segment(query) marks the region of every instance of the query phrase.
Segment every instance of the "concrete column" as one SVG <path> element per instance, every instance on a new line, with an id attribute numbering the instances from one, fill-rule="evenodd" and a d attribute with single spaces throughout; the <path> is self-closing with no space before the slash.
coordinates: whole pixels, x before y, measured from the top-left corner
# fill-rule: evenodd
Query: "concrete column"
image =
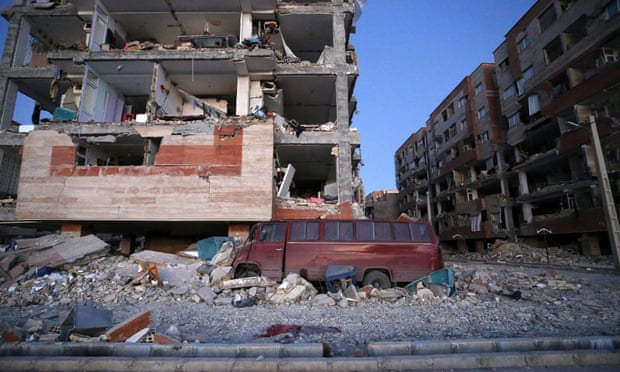
<path id="1" fill-rule="evenodd" d="M 248 115 L 249 111 L 250 89 L 250 80 L 249 76 L 238 76 L 237 79 L 236 109 L 236 114 L 241 116 Z"/>
<path id="2" fill-rule="evenodd" d="M 238 40 L 242 41 L 247 38 L 250 38 L 252 35 L 252 13 L 243 12 L 241 13 L 240 22 L 240 39 Z"/>
<path id="3" fill-rule="evenodd" d="M 597 257 L 601 256 L 601 248 L 600 250 L 599 238 L 595 235 L 585 233 L 581 235 L 580 243 L 582 251 L 585 256 L 593 257 Z"/>
<path id="4" fill-rule="evenodd" d="M 16 84 L 10 80 L 6 78 L 0 78 L 0 131 L 9 128 L 12 122 L 15 107 L 17 99 L 18 92 L 18 88 Z"/>
<path id="5" fill-rule="evenodd" d="M 126 256 L 129 256 L 132 252 L 132 246 L 133 236 L 127 235 L 123 235 L 120 244 L 120 249 L 122 254 Z"/>
<path id="6" fill-rule="evenodd" d="M 523 171 L 519 171 L 518 175 L 519 181 L 519 186 L 520 194 L 522 195 L 529 194 L 529 188 L 527 178 L 527 174 Z"/>
<path id="7" fill-rule="evenodd" d="M 82 225 L 80 224 L 63 224 L 61 227 L 61 235 L 63 236 L 72 237 L 76 238 L 81 236 L 82 234 Z"/>
<path id="8" fill-rule="evenodd" d="M 532 204 L 528 203 L 523 203 L 522 206 L 523 219 L 528 223 L 531 223 L 533 218 L 533 211 Z"/>
<path id="9" fill-rule="evenodd" d="M 2 57 L 2 65 L 9 66 L 13 66 L 18 61 L 17 65 L 22 65 L 25 57 L 28 45 L 28 37 L 30 30 L 29 26 L 27 22 L 22 22 L 22 18 L 16 13 L 10 18 Z M 2 78 L 0 81 L 0 131 L 10 127 L 12 120 L 18 92 L 18 86 L 7 78 Z"/>
<path id="10" fill-rule="evenodd" d="M 352 182 L 352 172 L 351 149 L 351 144 L 344 142 L 340 142 L 338 146 L 337 170 L 339 202 L 342 203 L 348 201 L 353 201 L 354 192 Z"/>
<path id="11" fill-rule="evenodd" d="M 19 20 L 19 29 L 18 34 L 15 45 L 14 44 L 13 58 L 12 62 L 14 66 L 22 66 L 26 64 L 29 60 L 31 56 L 30 43 L 30 37 L 31 27 L 29 23 L 24 19 Z"/>
<path id="12" fill-rule="evenodd" d="M 464 253 L 468 251 L 467 243 L 466 240 L 462 239 L 458 239 L 460 240 L 457 240 L 457 248 L 458 252 Z"/>
<path id="13" fill-rule="evenodd" d="M 529 188 L 527 180 L 527 174 L 523 171 L 519 171 L 518 175 L 519 179 L 519 189 L 521 195 L 529 194 Z M 531 203 L 522 203 L 522 211 L 524 220 L 528 223 L 532 222 L 533 213 L 532 211 L 533 209 Z"/>
<path id="14" fill-rule="evenodd" d="M 248 237 L 251 225 L 247 224 L 229 224 L 228 229 L 228 236 L 234 237 L 239 239 L 243 241 Z"/>
<path id="15" fill-rule="evenodd" d="M 334 0 L 332 3 L 334 8 L 333 17 L 333 36 L 334 54 L 336 69 L 336 79 L 335 83 L 336 97 L 336 120 L 341 139 L 338 144 L 337 171 L 338 190 L 339 202 L 342 203 L 353 200 L 355 194 L 353 189 L 352 168 L 352 145 L 346 140 L 349 130 L 349 96 L 348 77 L 342 67 L 346 67 L 346 38 L 344 13 L 342 0 Z"/>

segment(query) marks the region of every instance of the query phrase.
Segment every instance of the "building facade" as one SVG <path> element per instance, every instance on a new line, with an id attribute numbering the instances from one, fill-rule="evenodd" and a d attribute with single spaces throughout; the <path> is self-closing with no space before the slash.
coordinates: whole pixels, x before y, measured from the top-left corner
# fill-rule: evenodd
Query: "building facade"
<path id="1" fill-rule="evenodd" d="M 578 243 L 583 253 L 590 255 L 611 254 L 609 230 L 605 211 L 613 210 L 617 204 L 620 187 L 618 173 L 620 146 L 619 140 L 620 66 L 618 59 L 620 32 L 619 4 L 617 0 L 540 0 L 533 5 L 509 31 L 494 53 L 494 64 L 483 64 L 454 89 L 430 116 L 427 123 L 429 168 L 433 203 L 432 218 L 442 241 L 481 248 L 492 239 L 543 241 L 549 237 L 559 244 Z M 591 120 L 596 123 L 608 174 L 598 174 L 593 139 L 588 128 Z M 461 98 L 467 110 L 458 111 Z M 611 196 L 612 201 L 606 203 L 602 193 Z"/>
<path id="2" fill-rule="evenodd" d="M 38 3 L 19 0 L 2 12 L 9 24 L 0 73 L 0 151 L 3 177 L 0 192 L 16 201 L 13 216 L 10 211 L 3 214 L 4 225 L 47 226 L 69 232 L 116 232 L 129 236 L 147 236 L 154 242 L 178 239 L 177 245 L 210 235 L 244 236 L 255 221 L 286 218 L 347 217 L 362 213 L 353 208 L 362 187 L 359 177 L 360 135 L 351 125 L 355 108 L 354 87 L 358 72 L 356 56 L 349 39 L 359 12 L 359 3 L 344 0 L 316 1 L 241 0 L 237 1 L 125 1 L 109 0 Z M 32 123 L 32 131 L 14 130 L 12 119 L 20 94 L 34 100 Z M 51 117 L 42 119 L 40 113 L 48 111 Z"/>
<path id="3" fill-rule="evenodd" d="M 398 196 L 397 198 L 399 211 L 413 218 L 430 220 L 429 207 L 430 201 L 428 157 L 429 153 L 427 146 L 428 141 L 426 128 L 422 127 L 415 133 L 410 136 L 400 147 L 397 151 L 395 157 L 396 183 L 398 191 Z"/>
<path id="4" fill-rule="evenodd" d="M 398 198 L 399 194 L 398 190 L 382 190 L 372 192 L 367 195 L 366 196 L 364 204 L 365 212 L 365 216 L 372 219 L 386 219 L 390 220 L 398 218 L 400 214 L 398 203 Z"/>

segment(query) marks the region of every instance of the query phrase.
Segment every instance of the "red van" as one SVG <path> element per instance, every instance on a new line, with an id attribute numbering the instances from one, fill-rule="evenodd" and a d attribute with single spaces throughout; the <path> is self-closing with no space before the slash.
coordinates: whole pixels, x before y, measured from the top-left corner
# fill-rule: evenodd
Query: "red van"
<path id="1" fill-rule="evenodd" d="M 355 270 L 355 281 L 364 285 L 370 284 L 379 288 L 388 288 L 397 283 L 407 283 L 443 268 L 443 261 L 436 237 L 429 222 L 378 220 L 316 220 L 271 221 L 259 223 L 253 226 L 247 240 L 240 248 L 233 263 L 233 271 L 236 278 L 260 275 L 279 281 L 290 272 L 296 272 L 309 281 L 324 281 L 327 265 L 342 265 L 353 266 Z"/>

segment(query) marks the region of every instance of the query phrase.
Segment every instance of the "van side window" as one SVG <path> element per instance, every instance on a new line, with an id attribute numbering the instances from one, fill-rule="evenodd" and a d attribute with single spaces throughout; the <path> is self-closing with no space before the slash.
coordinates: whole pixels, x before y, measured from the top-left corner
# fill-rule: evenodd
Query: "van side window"
<path id="1" fill-rule="evenodd" d="M 400 241 L 412 241 L 411 237 L 410 224 L 406 222 L 394 222 L 394 226 L 395 240 Z"/>
<path id="2" fill-rule="evenodd" d="M 353 239 L 353 222 L 335 221 L 326 221 L 324 227 L 325 228 L 324 235 L 324 240 L 338 240 L 349 241 Z"/>
<path id="3" fill-rule="evenodd" d="M 372 228 L 374 227 L 373 222 L 371 221 L 360 221 L 356 222 L 356 239 L 359 241 L 366 241 L 373 240 L 373 237 L 374 233 Z"/>
<path id="4" fill-rule="evenodd" d="M 428 230 L 428 226 L 425 224 L 417 223 L 413 223 L 415 224 L 411 224 L 413 236 L 413 240 L 426 242 L 430 241 L 430 235 Z"/>
<path id="5" fill-rule="evenodd" d="M 374 222 L 375 226 L 375 240 L 392 240 L 390 224 L 389 222 Z"/>
<path id="6" fill-rule="evenodd" d="M 285 224 L 279 223 L 277 224 L 266 224 L 262 225 L 259 235 L 259 241 L 264 242 L 282 242 L 284 239 Z"/>
<path id="7" fill-rule="evenodd" d="M 291 240 L 296 241 L 300 241 L 319 240 L 319 222 L 295 221 L 291 223 Z"/>

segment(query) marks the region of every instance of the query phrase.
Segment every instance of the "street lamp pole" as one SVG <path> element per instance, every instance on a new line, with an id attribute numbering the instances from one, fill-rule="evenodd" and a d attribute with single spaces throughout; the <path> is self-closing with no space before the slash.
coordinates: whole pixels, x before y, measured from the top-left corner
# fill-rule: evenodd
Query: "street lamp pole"
<path id="1" fill-rule="evenodd" d="M 609 237 L 610 247 L 612 251 L 615 267 L 620 270 L 620 228 L 617 214 L 609 180 L 607 169 L 601 145 L 595 117 L 591 114 L 589 118 L 591 140 L 594 148 L 596 164 L 598 171 L 598 179 L 601 190 L 603 206 Z"/>

